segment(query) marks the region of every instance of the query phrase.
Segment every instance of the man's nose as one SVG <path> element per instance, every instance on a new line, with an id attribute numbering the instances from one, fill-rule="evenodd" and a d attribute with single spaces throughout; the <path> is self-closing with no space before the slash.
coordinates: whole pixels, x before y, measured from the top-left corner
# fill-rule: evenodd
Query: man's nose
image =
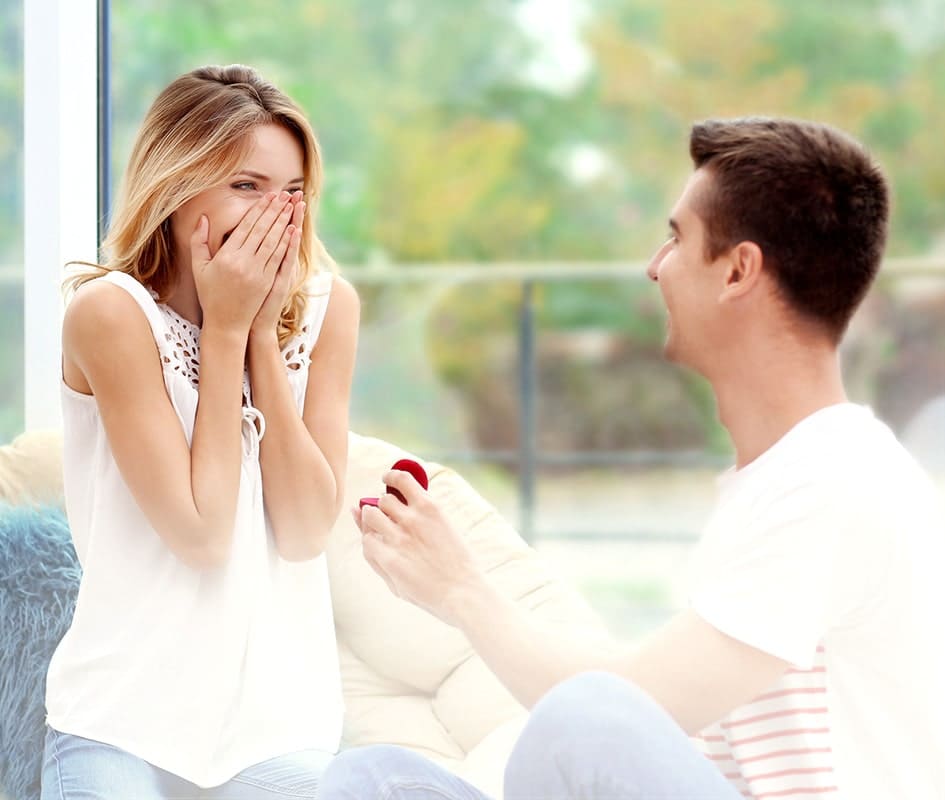
<path id="1" fill-rule="evenodd" d="M 667 240 L 652 257 L 648 265 L 646 272 L 648 277 L 655 282 L 659 280 L 659 269 L 663 259 L 671 246 L 673 240 Z"/>

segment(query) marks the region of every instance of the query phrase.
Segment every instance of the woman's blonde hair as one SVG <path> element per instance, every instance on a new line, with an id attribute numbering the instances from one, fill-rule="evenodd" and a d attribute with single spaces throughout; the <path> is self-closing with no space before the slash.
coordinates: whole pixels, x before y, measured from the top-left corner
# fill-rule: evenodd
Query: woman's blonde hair
<path id="1" fill-rule="evenodd" d="M 241 65 L 201 67 L 174 80 L 154 101 L 142 124 L 125 173 L 103 247 L 105 265 L 85 264 L 83 269 L 65 281 L 71 291 L 112 269 L 127 273 L 156 292 L 160 303 L 166 300 L 174 283 L 173 248 L 170 226 L 170 215 L 198 194 L 227 180 L 240 166 L 251 147 L 253 129 L 260 124 L 278 124 L 296 137 L 303 150 L 304 200 L 312 211 L 320 194 L 322 175 L 321 154 L 315 135 L 303 112 L 291 99 L 249 67 Z M 299 257 L 300 271 L 281 315 L 278 330 L 280 345 L 301 330 L 306 299 L 304 284 L 320 267 L 336 268 L 314 231 L 314 213 L 305 213 Z"/>

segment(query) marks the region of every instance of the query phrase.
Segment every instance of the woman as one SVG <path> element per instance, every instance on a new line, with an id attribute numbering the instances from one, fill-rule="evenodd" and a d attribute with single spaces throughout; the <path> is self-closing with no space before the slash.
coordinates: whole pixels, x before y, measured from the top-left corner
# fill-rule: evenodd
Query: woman
<path id="1" fill-rule="evenodd" d="M 307 210 L 320 193 L 321 161 L 313 131 L 296 104 L 248 67 L 202 67 L 173 81 L 155 100 L 138 135 L 105 246 L 108 262 L 71 279 L 76 290 L 63 321 L 64 480 L 69 521 L 84 573 L 72 625 L 57 649 L 48 672 L 43 798 L 225 798 L 314 797 L 320 773 L 338 746 L 343 709 L 324 550 L 343 497 L 350 389 L 360 306 L 351 285 L 334 275 Z"/>

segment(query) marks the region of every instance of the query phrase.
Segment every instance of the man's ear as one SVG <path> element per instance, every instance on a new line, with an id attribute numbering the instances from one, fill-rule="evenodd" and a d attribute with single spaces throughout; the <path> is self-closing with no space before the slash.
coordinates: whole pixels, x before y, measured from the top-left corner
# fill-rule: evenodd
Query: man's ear
<path id="1" fill-rule="evenodd" d="M 733 247 L 727 255 L 722 290 L 719 297 L 719 302 L 724 302 L 745 296 L 757 286 L 761 277 L 763 269 L 763 256 L 761 248 L 755 243 L 750 241 L 742 241 Z"/>

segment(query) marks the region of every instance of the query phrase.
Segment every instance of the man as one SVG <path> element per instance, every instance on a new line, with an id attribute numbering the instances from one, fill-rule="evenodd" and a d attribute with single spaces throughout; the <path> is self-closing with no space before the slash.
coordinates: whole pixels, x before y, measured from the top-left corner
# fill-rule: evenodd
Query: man
<path id="1" fill-rule="evenodd" d="M 828 126 L 779 118 L 697 123 L 689 141 L 695 169 L 670 216 L 671 237 L 653 257 L 647 273 L 659 286 L 669 314 L 665 356 L 706 376 L 716 395 L 720 416 L 734 443 L 737 465 L 720 478 L 720 500 L 697 551 L 690 606 L 635 651 L 618 658 L 589 653 L 543 629 L 490 585 L 445 515 L 406 472 L 390 472 L 383 480 L 403 494 L 408 505 L 389 494 L 358 517 L 366 557 L 394 591 L 463 631 L 486 663 L 532 714 L 507 766 L 505 798 L 614 798 L 733 800 L 744 797 L 866 800 L 945 799 L 945 553 L 939 494 L 883 424 L 846 398 L 836 354 L 843 332 L 878 270 L 886 237 L 889 198 L 883 175 L 858 143 Z M 427 761 L 398 748 L 377 747 L 343 753 L 325 776 L 324 797 L 483 799 L 480 792 Z"/>

